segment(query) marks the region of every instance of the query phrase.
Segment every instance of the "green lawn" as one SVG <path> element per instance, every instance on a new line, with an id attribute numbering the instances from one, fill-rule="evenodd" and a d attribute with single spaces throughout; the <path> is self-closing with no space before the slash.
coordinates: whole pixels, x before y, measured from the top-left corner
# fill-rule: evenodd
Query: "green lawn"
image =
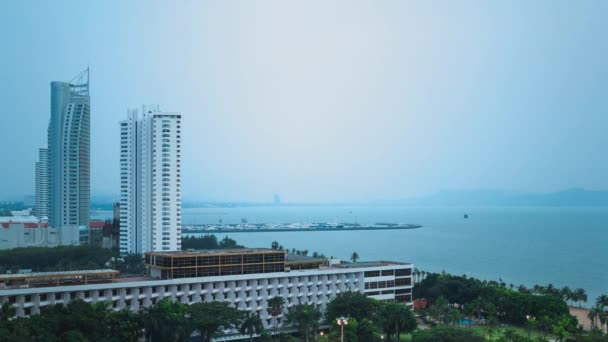
<path id="1" fill-rule="evenodd" d="M 520 327 L 508 326 L 510 327 L 499 327 L 494 330 L 491 341 L 498 340 L 503 335 L 504 331 L 509 330 L 514 330 L 519 334 L 527 337 L 529 332 L 528 329 Z M 480 335 L 486 337 L 488 340 L 490 335 L 488 332 L 488 326 L 474 326 L 470 328 L 462 328 L 465 329 L 471 329 Z M 531 330 L 529 335 L 533 338 L 539 336 L 544 336 L 540 331 Z"/>

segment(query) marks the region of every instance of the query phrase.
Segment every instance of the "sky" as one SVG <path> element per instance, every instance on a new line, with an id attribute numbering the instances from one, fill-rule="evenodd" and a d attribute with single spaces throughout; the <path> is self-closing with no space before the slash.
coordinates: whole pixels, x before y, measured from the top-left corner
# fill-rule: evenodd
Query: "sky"
<path id="1" fill-rule="evenodd" d="M 446 189 L 498 189 L 521 192 L 550 192 L 578 186 L 594 190 L 608 189 L 608 37 L 607 1 L 283 1 L 20 1 L 0 1 L 0 111 L 2 148 L 0 174 L 0 199 L 19 199 L 34 192 L 34 168 L 38 147 L 45 144 L 50 111 L 50 81 L 67 81 L 89 65 L 91 76 L 91 194 L 116 196 L 119 192 L 119 121 L 126 118 L 127 108 L 157 103 L 163 110 L 181 112 L 183 123 L 183 194 L 185 200 L 270 202 L 276 192 L 284 202 L 363 201 L 415 197 Z"/>

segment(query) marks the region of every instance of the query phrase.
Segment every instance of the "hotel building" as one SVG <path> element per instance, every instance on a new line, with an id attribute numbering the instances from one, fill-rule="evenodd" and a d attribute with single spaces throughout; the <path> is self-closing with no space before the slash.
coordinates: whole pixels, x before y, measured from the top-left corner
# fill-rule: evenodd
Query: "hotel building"
<path id="1" fill-rule="evenodd" d="M 181 114 L 161 112 L 157 107 L 143 107 L 142 109 L 142 118 L 139 119 L 137 109 L 129 110 L 128 119 L 120 123 L 121 137 L 120 169 L 121 189 L 120 214 L 120 232 L 119 247 L 121 254 L 176 250 L 181 250 Z"/>
<path id="2" fill-rule="evenodd" d="M 200 302 L 225 301 L 239 309 L 258 313 L 265 327 L 270 328 L 273 323 L 267 305 L 268 299 L 281 295 L 285 300 L 284 312 L 276 319 L 280 328 L 287 309 L 299 303 L 319 305 L 323 309 L 328 302 L 340 292 L 355 291 L 379 300 L 403 302 L 412 305 L 412 264 L 386 261 L 353 263 L 331 263 L 327 264 L 325 260 L 288 254 L 284 251 L 268 249 L 235 249 L 230 250 L 213 250 L 146 253 L 145 260 L 150 269 L 150 276 L 137 278 L 120 278 L 115 270 L 102 270 L 75 272 L 37 273 L 22 275 L 0 275 L 0 303 L 10 303 L 16 308 L 18 317 L 38 313 L 41 307 L 56 304 L 64 304 L 72 300 L 81 299 L 87 302 L 107 302 L 116 310 L 127 308 L 138 310 L 156 303 L 165 297 L 187 304 Z"/>

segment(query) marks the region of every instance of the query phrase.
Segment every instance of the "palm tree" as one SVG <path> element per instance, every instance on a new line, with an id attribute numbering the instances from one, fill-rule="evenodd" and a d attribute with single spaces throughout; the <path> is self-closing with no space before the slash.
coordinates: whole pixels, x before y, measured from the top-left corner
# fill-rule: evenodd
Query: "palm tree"
<path id="1" fill-rule="evenodd" d="M 608 307 L 608 295 L 604 294 L 600 296 L 596 299 L 596 304 L 602 307 Z"/>
<path id="2" fill-rule="evenodd" d="M 387 340 L 390 340 L 390 335 L 394 332 L 398 342 L 399 340 L 400 333 L 404 331 L 407 332 L 413 331 L 416 327 L 416 320 L 412 311 L 409 306 L 395 302 L 388 302 L 381 305 L 382 327 L 387 336 Z"/>
<path id="3" fill-rule="evenodd" d="M 354 263 L 356 263 L 359 258 L 359 256 L 357 252 L 353 252 L 350 258 L 350 260 Z"/>
<path id="4" fill-rule="evenodd" d="M 260 334 L 263 330 L 263 325 L 261 320 L 258 314 L 251 312 L 247 312 L 243 318 L 241 325 L 240 324 L 239 331 L 244 335 L 249 336 L 249 342 L 253 341 L 253 335 Z"/>
<path id="5" fill-rule="evenodd" d="M 582 288 L 578 288 L 574 290 L 574 295 L 575 299 L 573 299 L 579 303 L 579 307 L 581 307 L 581 302 L 587 302 L 588 298 L 588 297 L 585 290 Z"/>
<path id="6" fill-rule="evenodd" d="M 608 311 L 602 310 L 599 314 L 598 316 L 601 328 L 601 330 L 603 330 L 603 326 L 606 325 L 608 331 Z"/>
<path id="7" fill-rule="evenodd" d="M 591 328 L 593 331 L 596 327 L 596 323 L 602 312 L 602 308 L 601 307 L 596 305 L 590 309 L 588 313 L 588 317 L 591 321 Z"/>
<path id="8" fill-rule="evenodd" d="M 565 302 L 567 303 L 572 300 L 575 300 L 575 294 L 567 285 L 560 290 L 559 291 L 560 295 Z"/>
<path id="9" fill-rule="evenodd" d="M 602 329 L 605 324 L 607 327 L 607 332 L 608 330 L 608 295 L 604 294 L 603 294 L 596 299 L 596 306 L 602 311 L 598 313 L 598 318 L 600 322 Z"/>
<path id="10" fill-rule="evenodd" d="M 269 312 L 273 318 L 274 332 L 275 336 L 276 335 L 277 327 L 277 316 L 281 314 L 283 310 L 283 305 L 285 304 L 285 300 L 283 297 L 279 296 L 275 296 L 267 301 L 267 312 L 269 308 L 270 310 Z"/>

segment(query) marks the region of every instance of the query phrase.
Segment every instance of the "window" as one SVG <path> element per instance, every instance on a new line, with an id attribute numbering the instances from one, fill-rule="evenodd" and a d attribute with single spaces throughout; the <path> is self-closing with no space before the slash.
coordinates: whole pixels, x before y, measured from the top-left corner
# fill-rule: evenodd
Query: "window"
<path id="1" fill-rule="evenodd" d="M 380 271 L 368 271 L 364 272 L 364 277 L 376 277 L 380 276 Z"/>
<path id="2" fill-rule="evenodd" d="M 395 276 L 397 277 L 410 276 L 411 274 L 411 269 L 407 268 L 409 269 L 399 269 L 395 270 Z"/>
<path id="3" fill-rule="evenodd" d="M 394 270 L 382 270 L 381 273 L 382 276 L 393 276 L 394 274 Z"/>

